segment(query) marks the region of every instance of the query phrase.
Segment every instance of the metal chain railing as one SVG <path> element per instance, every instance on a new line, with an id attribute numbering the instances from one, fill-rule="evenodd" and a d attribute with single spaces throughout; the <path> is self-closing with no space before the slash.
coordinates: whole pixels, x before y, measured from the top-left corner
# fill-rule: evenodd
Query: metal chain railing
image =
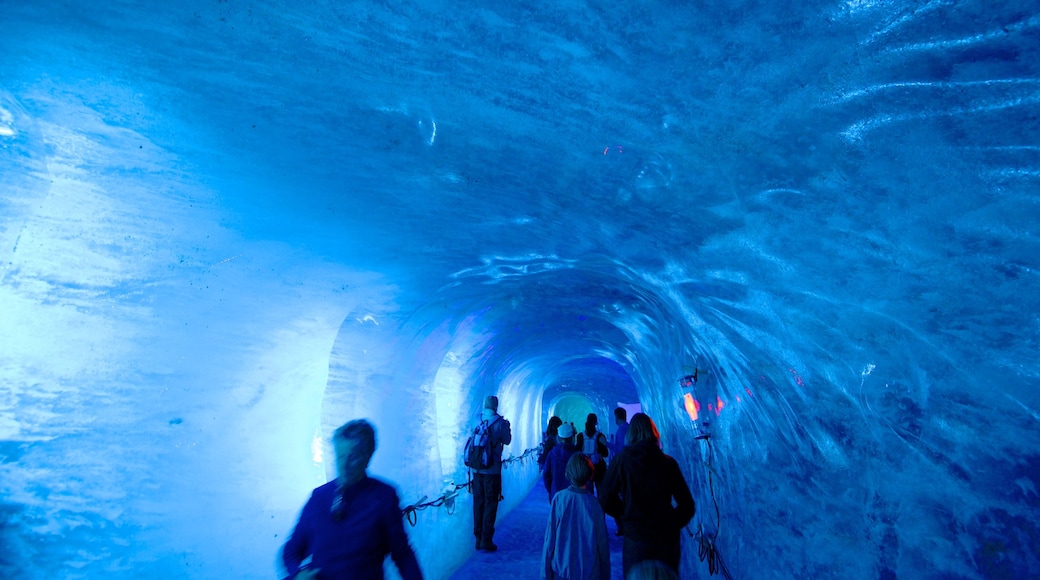
<path id="1" fill-rule="evenodd" d="M 427 501 L 428 496 L 424 496 L 417 502 L 402 509 L 402 516 L 414 527 L 417 522 L 417 512 L 433 507 L 446 507 L 448 514 L 453 516 L 455 507 L 455 499 L 458 495 L 460 490 L 471 487 L 472 480 L 462 484 L 451 483 L 441 496 L 433 500 Z M 525 450 L 521 455 L 502 460 L 502 466 L 506 467 L 511 464 L 516 463 L 523 464 L 543 448 L 540 444 L 539 446 Z M 470 471 L 467 470 L 467 477 Z"/>
<path id="2" fill-rule="evenodd" d="M 543 449 L 541 444 L 536 447 L 525 450 L 524 453 L 519 456 L 511 457 L 502 461 L 503 467 L 515 462 L 519 462 L 521 465 L 527 461 L 531 456 L 541 451 Z"/>

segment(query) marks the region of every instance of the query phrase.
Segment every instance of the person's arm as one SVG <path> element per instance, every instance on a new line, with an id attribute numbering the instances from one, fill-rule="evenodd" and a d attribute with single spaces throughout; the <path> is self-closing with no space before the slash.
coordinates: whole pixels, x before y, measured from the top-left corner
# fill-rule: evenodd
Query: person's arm
<path id="1" fill-rule="evenodd" d="M 696 509 L 694 500 L 683 475 L 677 464 L 673 458 L 672 462 L 674 471 L 674 481 L 672 494 L 676 504 L 674 511 L 674 515 L 677 529 L 682 529 L 693 517 Z"/>
<path id="2" fill-rule="evenodd" d="M 598 500 L 605 513 L 615 517 L 621 517 L 623 510 L 623 504 L 620 495 L 620 489 L 623 476 L 620 457 L 609 463 L 603 482 L 600 487 L 601 494 Z"/>
<path id="3" fill-rule="evenodd" d="M 383 510 L 382 517 L 390 548 L 390 554 L 400 573 L 402 580 L 422 580 L 422 574 L 418 562 L 403 526 L 403 519 L 401 515 L 400 502 L 396 492 L 391 490 L 390 497 L 386 502 L 387 509 Z"/>
<path id="4" fill-rule="evenodd" d="M 295 578 L 299 572 L 302 563 L 310 554 L 310 542 L 312 534 L 311 524 L 314 499 L 314 492 L 301 511 L 299 519 L 294 529 L 282 550 L 282 561 L 287 573 L 286 578 L 291 579 Z"/>

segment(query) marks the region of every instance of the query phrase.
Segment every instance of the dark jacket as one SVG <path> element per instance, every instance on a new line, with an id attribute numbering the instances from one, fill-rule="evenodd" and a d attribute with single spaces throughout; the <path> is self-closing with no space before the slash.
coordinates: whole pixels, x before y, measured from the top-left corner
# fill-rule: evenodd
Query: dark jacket
<path id="1" fill-rule="evenodd" d="M 566 476 L 566 466 L 570 458 L 579 451 L 578 447 L 566 441 L 556 445 L 552 450 L 547 457 L 543 471 L 543 482 L 548 493 L 550 502 L 556 493 L 569 487 L 570 483 Z"/>
<path id="2" fill-rule="evenodd" d="M 556 445 L 556 436 L 544 435 L 543 438 L 542 449 L 538 455 L 537 462 L 540 470 L 544 469 L 545 463 L 549 454 Z"/>
<path id="3" fill-rule="evenodd" d="M 488 432 L 490 444 L 490 466 L 486 469 L 475 469 L 473 473 L 497 475 L 502 473 L 502 463 L 503 447 L 511 442 L 511 427 L 509 421 L 500 415 L 495 415 L 489 422 Z"/>
<path id="4" fill-rule="evenodd" d="M 621 518 L 626 537 L 639 541 L 651 541 L 663 538 L 675 538 L 683 527 L 691 520 L 695 512 L 695 502 L 676 461 L 662 452 L 654 441 L 645 441 L 638 444 L 624 447 L 610 464 L 601 487 L 600 501 L 605 513 Z M 673 498 L 676 505 L 672 506 Z"/>
<path id="5" fill-rule="evenodd" d="M 402 577 L 407 580 L 422 580 L 422 574 L 404 529 L 398 496 L 393 487 L 377 479 L 367 477 L 347 488 L 341 490 L 335 480 L 315 489 L 303 509 L 298 522 L 282 551 L 282 561 L 289 579 L 296 575 L 304 559 L 311 557 L 309 568 L 320 568 L 319 578 L 351 578 L 382 579 L 384 558 L 389 554 L 397 565 Z"/>

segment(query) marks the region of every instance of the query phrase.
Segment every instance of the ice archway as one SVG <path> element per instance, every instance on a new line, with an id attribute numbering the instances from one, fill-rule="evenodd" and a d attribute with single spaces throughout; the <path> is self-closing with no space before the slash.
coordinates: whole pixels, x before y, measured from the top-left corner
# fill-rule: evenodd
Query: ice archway
<path id="1" fill-rule="evenodd" d="M 689 394 L 711 422 L 723 553 L 739 577 L 1028 577 L 1040 574 L 1040 437 L 1037 194 L 1040 177 L 1040 11 L 1035 2 L 809 2 L 795 6 L 761 2 L 514 5 L 464 8 L 438 3 L 310 3 L 213 1 L 92 3 L 75 1 L 0 4 L 0 540 L 0 572 L 38 577 L 273 577 L 273 558 L 309 489 L 327 477 L 323 441 L 338 422 L 361 414 L 375 420 L 381 442 L 372 470 L 398 483 L 404 502 L 439 493 L 462 477 L 456 455 L 482 396 L 495 391 L 515 426 L 516 454 L 535 444 L 549 407 L 572 395 L 597 408 L 635 399 L 659 421 L 668 451 L 681 460 L 701 508 L 694 526 L 717 527 L 706 490 L 705 446 L 683 403 Z M 455 511 L 426 510 L 412 531 L 426 573 L 442 578 L 468 555 L 465 496 Z M 529 463 L 510 470 L 508 497 L 514 501 L 535 476 Z M 676 380 L 697 369 L 695 389 Z M 685 572 L 707 576 L 692 556 Z"/>

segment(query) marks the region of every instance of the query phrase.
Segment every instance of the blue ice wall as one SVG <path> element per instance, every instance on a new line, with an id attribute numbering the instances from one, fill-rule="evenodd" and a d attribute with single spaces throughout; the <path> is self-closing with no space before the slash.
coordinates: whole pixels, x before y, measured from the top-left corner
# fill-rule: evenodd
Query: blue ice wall
<path id="1" fill-rule="evenodd" d="M 0 577 L 272 578 L 277 553 L 311 488 L 330 478 L 328 434 L 348 418 L 371 417 L 379 432 L 372 473 L 395 482 L 405 503 L 436 497 L 465 480 L 458 455 L 483 396 L 496 392 L 515 432 L 507 456 L 533 447 L 553 406 L 582 396 L 595 409 L 636 401 L 660 424 L 667 452 L 680 459 L 700 508 L 690 531 L 712 536 L 735 578 L 1012 578 L 1040 576 L 1039 318 L 1040 8 L 1036 2 L 899 2 L 525 3 L 463 7 L 446 3 L 94 2 L 0 2 Z M 462 493 L 454 507 L 423 510 L 409 531 L 428 577 L 444 578 L 470 555 L 468 497 Z M 506 470 L 506 509 L 522 498 L 536 477 L 530 462 Z M 709 577 L 688 536 L 683 567 L 687 577 Z M 677 381 L 697 370 L 696 385 Z"/>

